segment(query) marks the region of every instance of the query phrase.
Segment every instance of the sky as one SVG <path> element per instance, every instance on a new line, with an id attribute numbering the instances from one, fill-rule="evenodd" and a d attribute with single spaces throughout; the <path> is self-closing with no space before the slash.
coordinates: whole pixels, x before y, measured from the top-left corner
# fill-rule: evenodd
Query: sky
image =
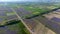
<path id="1" fill-rule="evenodd" d="M 0 2 L 14 2 L 21 1 L 19 2 L 24 1 L 36 2 L 60 2 L 60 0 L 0 0 Z"/>
<path id="2" fill-rule="evenodd" d="M 12 2 L 23 1 L 40 1 L 38 0 L 0 0 L 0 2 Z"/>

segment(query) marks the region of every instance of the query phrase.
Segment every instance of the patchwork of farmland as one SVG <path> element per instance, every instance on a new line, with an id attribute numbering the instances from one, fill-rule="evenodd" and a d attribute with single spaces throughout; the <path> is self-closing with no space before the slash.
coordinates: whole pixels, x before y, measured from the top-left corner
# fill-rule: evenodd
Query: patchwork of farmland
<path id="1" fill-rule="evenodd" d="M 57 11 L 53 11 L 47 14 L 43 15 L 44 16 L 48 19 L 54 22 L 60 22 L 60 9 L 55 10 Z"/>
<path id="2" fill-rule="evenodd" d="M 3 5 L 4 6 L 0 6 L 0 34 L 30 34 L 23 24 L 21 24 L 23 23 L 19 21 L 19 22 L 14 21 L 12 20 L 17 20 L 18 18 L 14 12 L 12 12 L 16 9 L 10 9 L 14 7 L 11 7 Z M 10 20 L 11 22 L 12 23 L 9 22 Z M 8 22 L 8 23 L 7 24 L 7 22 Z M 15 22 L 16 22 L 16 23 L 15 24 Z"/>
<path id="3" fill-rule="evenodd" d="M 44 24 L 48 26 L 49 25 L 49 27 L 53 29 L 54 26 L 53 25 L 55 25 L 55 23 L 54 24 L 51 21 L 49 21 L 51 19 L 52 21 L 55 21 L 57 18 L 56 17 L 58 17 L 59 18 L 59 14 L 58 13 L 57 14 L 56 13 L 54 14 L 54 12 L 51 13 L 48 13 L 49 11 L 51 11 L 52 9 L 57 8 L 58 8 L 52 5 L 48 6 L 46 5 L 46 6 L 43 6 L 43 5 L 34 5 L 32 4 L 32 5 L 7 4 L 7 5 L 2 5 L 2 6 L 0 6 L 0 22 L 1 24 L 0 25 L 4 25 L 4 26 L 1 26 L 0 31 L 1 34 L 28 34 L 28 33 L 26 33 L 27 31 L 23 24 L 20 24 L 21 22 L 17 24 L 12 24 L 12 25 L 10 25 L 11 23 L 10 22 L 6 23 L 7 21 L 14 20 L 18 19 L 18 16 L 16 15 L 17 14 L 19 15 L 19 17 L 21 17 L 27 26 L 32 30 L 32 32 L 35 32 L 36 30 L 34 30 L 35 27 L 33 27 L 40 23 Z M 41 14 L 45 14 L 43 16 L 49 19 L 45 19 L 45 18 L 41 17 Z M 52 18 L 55 15 L 55 17 L 54 18 Z M 6 24 L 9 24 L 6 26 Z M 46 13 L 48 13 L 47 15 Z M 56 31 L 56 29 L 54 31 Z M 14 21 L 11 21 L 14 22 Z M 15 13 L 16 12 L 16 13 Z M 56 15 L 57 15 L 57 16 Z M 52 18 L 52 19 L 51 18 Z M 59 20 L 59 19 L 58 19 Z M 47 23 L 47 24 L 46 24 Z M 51 25 L 52 24 L 52 25 Z M 51 26 L 50 26 L 51 25 Z M 24 32 L 24 33 L 23 33 Z"/>

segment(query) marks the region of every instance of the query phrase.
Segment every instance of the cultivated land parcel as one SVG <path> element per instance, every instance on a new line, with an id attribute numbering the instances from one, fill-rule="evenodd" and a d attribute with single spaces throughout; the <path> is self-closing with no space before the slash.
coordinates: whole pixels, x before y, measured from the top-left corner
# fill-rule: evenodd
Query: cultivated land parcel
<path id="1" fill-rule="evenodd" d="M 30 29 L 32 32 L 36 32 L 37 30 L 35 29 L 40 22 L 43 24 L 47 27 L 57 33 L 60 33 L 58 32 L 59 31 L 53 28 L 54 26 L 53 25 L 55 25 L 55 23 L 52 22 L 51 23 L 49 23 L 50 21 L 48 19 L 46 19 L 46 17 L 45 18 L 46 14 L 47 14 L 53 11 L 52 10 L 54 10 L 55 8 L 59 8 L 60 7 L 59 4 L 55 4 L 55 3 L 32 3 L 32 2 L 29 2 L 29 3 L 28 2 L 20 3 L 17 2 L 17 3 L 9 3 L 8 1 L 6 4 L 5 3 L 2 3 L 0 4 L 0 26 L 1 26 L 0 31 L 1 34 L 30 34 L 29 31 L 26 29 L 25 25 L 23 25 L 23 23 L 20 21 L 19 17 L 21 17 L 22 20 L 24 21 L 25 24 L 28 26 L 28 29 Z M 38 33 L 39 34 L 40 31 Z M 43 15 L 45 15 L 43 16 Z M 60 26 L 58 25 L 58 26 Z M 16 22 L 16 23 L 15 22 Z M 53 23 L 53 24 L 52 24 Z M 52 24 L 52 25 L 51 24 Z M 51 26 L 50 26 L 51 25 Z M 36 27 L 35 27 L 36 26 Z M 58 29 L 58 28 L 57 28 Z M 43 29 L 42 29 L 43 30 Z M 43 31 L 42 32 L 43 32 Z"/>

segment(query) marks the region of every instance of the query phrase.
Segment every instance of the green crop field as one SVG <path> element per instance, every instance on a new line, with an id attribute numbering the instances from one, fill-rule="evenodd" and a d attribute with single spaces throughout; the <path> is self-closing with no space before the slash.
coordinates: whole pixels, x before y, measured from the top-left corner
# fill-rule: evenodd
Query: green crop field
<path id="1" fill-rule="evenodd" d="M 5 25 L 10 26 L 12 27 L 7 28 L 11 30 L 16 30 L 18 27 L 18 32 L 16 33 L 21 34 L 30 34 L 30 33 L 23 24 L 20 20 L 14 21 L 16 20 L 11 20 L 13 21 L 8 21 L 12 23 L 5 22 L 7 23 L 9 23 Z M 16 25 L 15 26 L 13 29 L 12 25 Z"/>
<path id="2" fill-rule="evenodd" d="M 22 22 L 17 23 L 19 24 L 15 24 L 19 27 L 19 31 L 18 34 L 30 34 L 30 33 L 23 24 Z"/>

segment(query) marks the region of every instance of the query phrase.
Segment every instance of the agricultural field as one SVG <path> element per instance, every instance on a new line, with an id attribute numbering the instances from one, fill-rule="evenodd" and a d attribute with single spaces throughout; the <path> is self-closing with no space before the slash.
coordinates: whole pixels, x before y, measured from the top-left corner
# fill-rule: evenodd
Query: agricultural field
<path id="1" fill-rule="evenodd" d="M 4 34 L 5 33 L 5 34 L 9 34 L 9 33 L 12 34 L 13 33 L 13 34 L 30 34 L 30 32 L 26 29 L 26 27 L 23 25 L 21 21 L 18 21 L 16 22 L 16 21 L 13 21 L 19 18 L 18 18 L 16 14 L 17 13 L 22 19 L 25 19 L 25 22 L 28 23 L 30 25 L 30 27 L 34 27 L 36 25 L 36 22 L 40 22 L 41 20 L 43 21 L 44 19 L 42 20 L 40 17 L 42 14 L 45 14 L 51 11 L 52 9 L 58 8 L 58 6 L 57 5 L 48 5 L 48 4 L 45 5 L 45 4 L 42 4 L 40 5 L 40 4 L 35 4 L 33 3 L 33 4 L 25 4 L 24 2 L 23 4 L 14 3 L 10 4 L 8 3 L 8 4 L 5 4 L 5 5 L 3 4 L 0 5 L 0 22 L 4 22 L 4 23 L 2 23 L 3 26 L 2 25 L 0 29 L 1 32 L 0 33 Z M 30 19 L 30 18 L 33 18 L 36 17 L 35 19 Z M 10 21 L 11 19 L 14 19 L 14 20 Z M 6 21 L 10 21 L 10 22 L 6 22 Z M 39 16 L 38 18 L 37 16 Z M 15 12 L 17 12 L 15 13 Z M 3 20 L 1 21 L 1 20 Z M 14 22 L 12 23 L 12 22 Z M 33 29 L 31 28 L 33 30 Z M 5 32 L 3 33 L 3 32 Z M 30 19 L 30 20 L 29 20 Z M 41 19 L 41 20 L 40 20 Z M 47 20 L 48 21 L 48 20 Z M 5 30 L 6 29 L 6 30 Z M 8 33 L 7 33 L 8 32 Z"/>
<path id="2" fill-rule="evenodd" d="M 16 15 L 13 11 L 15 9 L 12 10 L 11 8 L 13 8 L 13 6 L 9 7 L 11 6 L 4 5 L 1 5 L 0 8 L 0 34 L 30 34 L 30 33 L 22 23 L 19 19 L 19 22 L 18 20 L 16 22 L 16 19 L 18 19 L 18 17 Z M 15 7 L 16 7 L 15 5 L 14 9 Z M 10 20 L 11 20 L 11 21 L 10 22 Z"/>

